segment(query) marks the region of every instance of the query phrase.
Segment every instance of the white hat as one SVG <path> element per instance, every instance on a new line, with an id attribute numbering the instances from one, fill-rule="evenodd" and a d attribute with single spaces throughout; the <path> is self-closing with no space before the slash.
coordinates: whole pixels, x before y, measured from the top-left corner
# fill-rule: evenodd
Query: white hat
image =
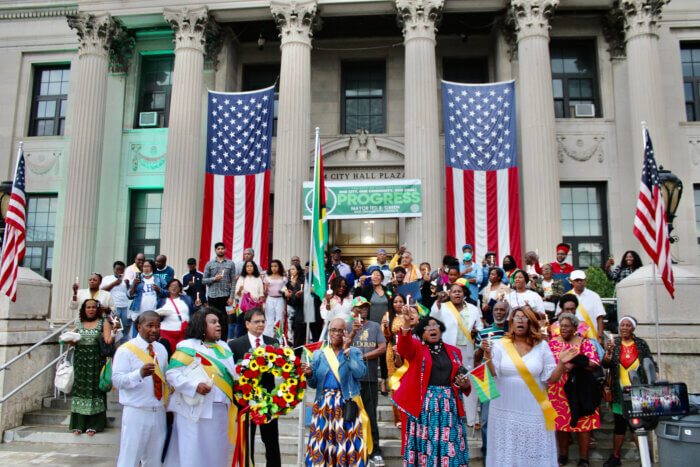
<path id="1" fill-rule="evenodd" d="M 570 281 L 583 279 L 584 280 L 586 279 L 586 275 L 584 271 L 582 270 L 576 270 L 572 271 L 569 277 Z"/>

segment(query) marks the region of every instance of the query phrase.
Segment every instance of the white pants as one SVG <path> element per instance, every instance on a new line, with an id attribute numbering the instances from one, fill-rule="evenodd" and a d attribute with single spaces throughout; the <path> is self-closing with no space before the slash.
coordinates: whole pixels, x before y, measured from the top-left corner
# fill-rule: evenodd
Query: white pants
<path id="1" fill-rule="evenodd" d="M 467 423 L 468 426 L 473 426 L 478 423 L 477 412 L 479 400 L 476 389 L 472 387 L 471 393 L 467 396 L 462 396 Z M 468 370 L 473 369 L 474 352 L 475 354 L 473 347 L 468 345 L 466 346 L 456 346 L 461 350 L 462 356 L 462 365 Z"/>
<path id="2" fill-rule="evenodd" d="M 138 467 L 140 462 L 142 467 L 161 466 L 161 457 L 166 437 L 166 416 L 164 407 L 146 408 L 140 408 L 124 406 L 122 417 L 120 446 L 117 467 Z"/>
<path id="3" fill-rule="evenodd" d="M 270 297 L 268 296 L 265 303 L 265 321 L 266 319 L 264 334 L 270 337 L 275 337 L 275 332 L 274 328 L 278 320 L 284 328 L 284 321 L 283 323 L 285 301 L 283 297 Z"/>
<path id="4" fill-rule="evenodd" d="M 174 418 L 172 433 L 164 465 L 168 467 L 187 467 L 192 466 L 223 467 L 229 465 L 228 456 L 230 445 L 228 434 L 228 405 L 221 403 L 213 403 L 212 418 L 208 419 L 201 418 L 195 423 L 188 418 L 176 412 Z"/>

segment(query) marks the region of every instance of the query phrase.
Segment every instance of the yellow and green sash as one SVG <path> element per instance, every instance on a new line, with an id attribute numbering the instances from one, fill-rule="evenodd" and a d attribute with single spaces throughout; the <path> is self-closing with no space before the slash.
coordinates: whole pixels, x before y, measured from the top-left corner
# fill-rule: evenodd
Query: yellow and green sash
<path id="1" fill-rule="evenodd" d="M 231 402 L 229 410 L 229 419 L 228 432 L 231 443 L 235 443 L 237 430 L 238 408 L 234 402 L 233 389 L 234 382 L 232 376 L 226 367 L 216 359 L 202 354 L 189 347 L 181 347 L 172 355 L 168 369 L 191 365 L 195 357 L 200 358 L 202 367 L 208 376 L 213 379 L 214 385 L 224 392 Z"/>
<path id="2" fill-rule="evenodd" d="M 402 377 L 405 375 L 409 367 L 409 363 L 407 359 L 404 359 L 402 366 L 397 369 L 396 370 L 389 379 L 389 389 L 393 391 L 397 391 L 400 385 Z"/>
<path id="3" fill-rule="evenodd" d="M 129 342 L 123 344 L 123 346 L 129 350 L 140 359 L 143 363 L 148 364 L 152 363 L 155 364 L 155 374 L 161 379 L 163 388 L 163 404 L 167 405 L 168 397 L 169 399 L 170 388 L 164 376 L 160 367 L 156 361 L 145 351 L 136 346 L 133 342 L 129 341 Z"/>
<path id="4" fill-rule="evenodd" d="M 511 339 L 505 337 L 500 340 L 503 344 L 504 348 L 508 354 L 526 385 L 541 407 L 545 421 L 547 430 L 555 430 L 555 421 L 557 414 L 550 401 L 546 392 L 541 389 L 528 369 L 522 358 L 515 347 Z"/>
<path id="5" fill-rule="evenodd" d="M 369 453 L 373 452 L 373 443 L 371 431 L 370 421 L 365 409 L 360 395 L 356 395 L 351 399 L 358 404 L 360 412 L 360 416 L 362 427 L 362 440 L 366 448 L 363 454 L 365 461 Z M 336 355 L 329 345 L 322 350 L 334 375 L 342 387 L 342 382 L 339 373 L 339 363 Z"/>
<path id="6" fill-rule="evenodd" d="M 456 308 L 454 304 L 449 300 L 446 304 L 448 308 L 452 313 L 456 320 L 461 330 L 473 347 L 474 341 L 471 335 L 471 332 L 469 332 L 461 317 L 460 312 Z"/>
<path id="7" fill-rule="evenodd" d="M 589 329 L 586 335 L 581 337 L 593 339 L 598 339 L 597 327 L 584 307 L 583 307 L 581 299 L 575 294 L 573 289 L 566 293 L 569 294 L 574 294 L 578 300 L 578 305 L 577 310 L 584 319 L 589 326 Z"/>

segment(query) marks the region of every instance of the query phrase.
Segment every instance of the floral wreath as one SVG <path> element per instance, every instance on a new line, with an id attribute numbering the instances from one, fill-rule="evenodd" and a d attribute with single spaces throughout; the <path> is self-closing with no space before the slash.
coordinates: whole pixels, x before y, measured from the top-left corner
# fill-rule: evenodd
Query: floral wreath
<path id="1" fill-rule="evenodd" d="M 259 347 L 245 354 L 244 359 L 236 366 L 236 370 L 240 376 L 233 389 L 236 402 L 250 412 L 252 421 L 259 425 L 286 414 L 302 401 L 307 383 L 300 365 L 300 359 L 296 356 L 291 348 L 268 345 Z M 268 372 L 285 380 L 277 386 L 270 392 L 259 384 L 263 374 Z"/>

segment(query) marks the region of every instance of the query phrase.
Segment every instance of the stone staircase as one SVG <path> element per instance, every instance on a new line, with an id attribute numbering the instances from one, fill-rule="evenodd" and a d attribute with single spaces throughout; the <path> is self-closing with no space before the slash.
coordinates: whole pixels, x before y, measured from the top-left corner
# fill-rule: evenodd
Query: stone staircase
<path id="1" fill-rule="evenodd" d="M 42 409 L 24 414 L 22 426 L 5 431 L 0 449 L 0 465 L 34 465 L 38 463 L 46 463 L 56 466 L 90 465 L 94 467 L 111 466 L 115 465 L 118 452 L 121 418 L 121 406 L 117 403 L 117 394 L 113 392 L 108 395 L 108 426 L 105 432 L 89 437 L 85 434 L 77 436 L 69 432 L 67 428 L 70 416 L 70 399 L 45 397 Z M 400 430 L 394 426 L 389 398 L 380 395 L 378 413 L 380 441 L 386 465 L 392 467 L 402 465 L 400 453 Z M 298 441 L 298 409 L 279 421 L 280 445 L 283 466 L 287 467 L 296 465 Z M 602 428 L 595 433 L 598 447 L 590 452 L 591 465 L 602 465 L 612 450 L 612 415 L 604 409 Z M 483 465 L 480 452 L 481 440 L 479 431 L 468 430 L 471 465 L 476 466 Z M 634 444 L 628 439 L 622 453 L 625 465 L 638 465 Z M 258 433 L 255 443 L 255 461 L 258 466 L 265 466 L 264 447 Z M 570 447 L 570 465 L 575 465 L 578 458 L 578 449 L 575 444 Z M 314 391 L 307 392 L 307 403 L 312 403 Z M 308 439 L 308 427 L 304 437 L 304 446 Z M 233 447 L 229 453 L 232 457 Z"/>

